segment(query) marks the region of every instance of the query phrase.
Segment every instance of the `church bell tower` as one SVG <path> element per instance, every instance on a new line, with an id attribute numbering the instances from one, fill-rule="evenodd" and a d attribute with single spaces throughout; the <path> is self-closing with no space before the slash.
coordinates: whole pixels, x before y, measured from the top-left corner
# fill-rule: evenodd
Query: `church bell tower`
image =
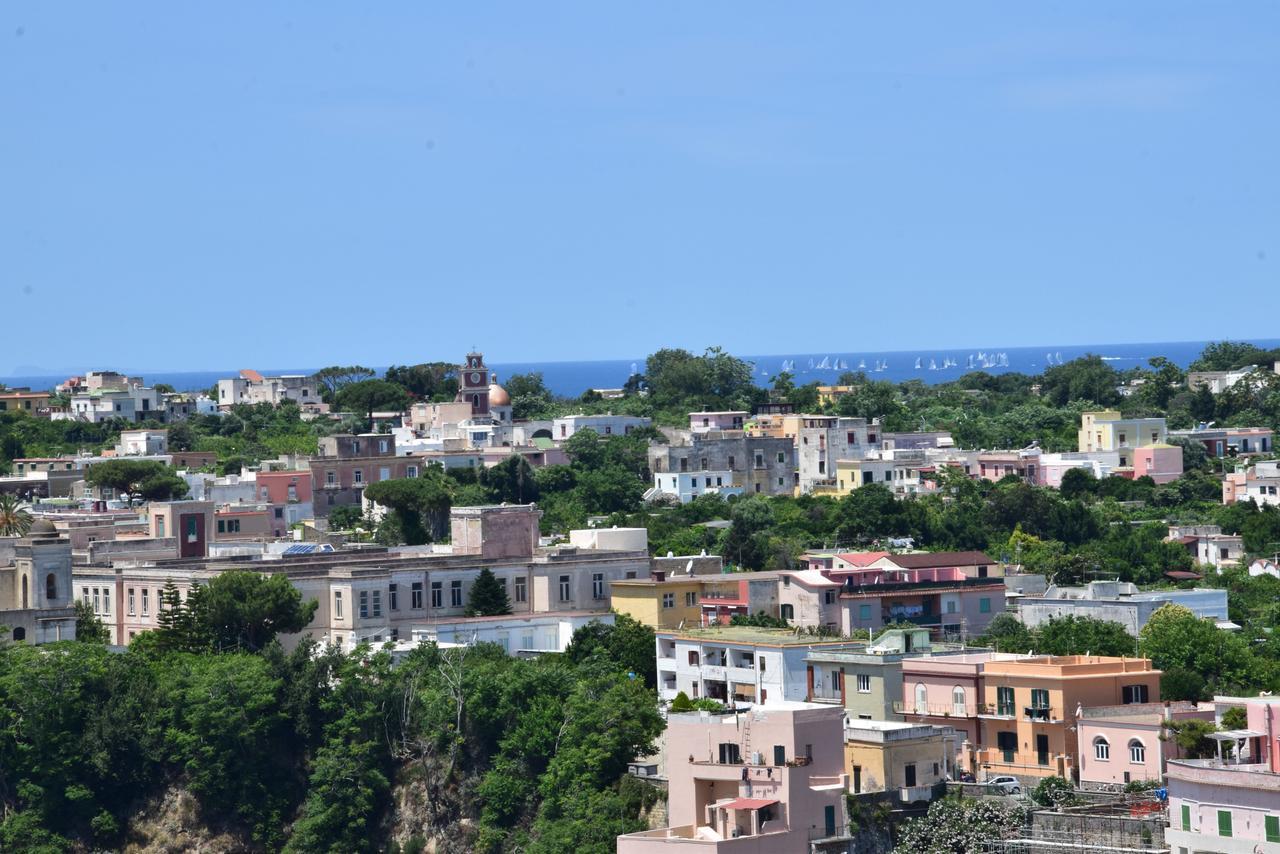
<path id="1" fill-rule="evenodd" d="M 456 402 L 470 402 L 472 417 L 490 417 L 489 389 L 490 383 L 489 371 L 484 363 L 483 353 L 472 352 L 467 355 L 465 363 L 459 368 L 459 389 Z"/>

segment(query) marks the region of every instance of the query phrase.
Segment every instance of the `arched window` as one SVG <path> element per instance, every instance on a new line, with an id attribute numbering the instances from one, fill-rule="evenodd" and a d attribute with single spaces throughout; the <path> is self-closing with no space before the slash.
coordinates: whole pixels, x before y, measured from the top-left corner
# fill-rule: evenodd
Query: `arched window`
<path id="1" fill-rule="evenodd" d="M 21 608 L 25 610 L 29 607 L 28 602 L 28 582 L 27 577 L 24 573 L 21 578 Z"/>
<path id="2" fill-rule="evenodd" d="M 791 621 L 794 617 L 794 612 L 793 605 L 789 604 L 783 604 L 780 608 L 780 615 L 783 620 Z"/>
<path id="3" fill-rule="evenodd" d="M 1129 742 L 1129 754 L 1130 762 L 1134 764 L 1141 764 L 1145 763 L 1145 746 L 1139 739 L 1134 739 Z"/>
<path id="4" fill-rule="evenodd" d="M 51 573 L 46 576 L 46 601 L 51 603 L 57 599 L 57 580 L 55 574 Z"/>
<path id="5" fill-rule="evenodd" d="M 1104 761 L 1109 760 L 1109 743 L 1104 737 L 1100 736 L 1094 739 L 1094 743 L 1095 759 Z"/>
<path id="6" fill-rule="evenodd" d="M 918 714 L 925 714 L 927 711 L 927 691 L 926 686 L 922 683 L 917 683 L 915 687 L 915 712 Z"/>
<path id="7" fill-rule="evenodd" d="M 964 716 L 966 713 L 966 692 L 962 686 L 955 686 L 952 693 L 953 699 L 953 705 L 952 714 L 958 716 Z"/>
<path id="8" fill-rule="evenodd" d="M 17 627 L 12 631 L 12 640 L 15 641 L 25 641 L 25 628 Z"/>

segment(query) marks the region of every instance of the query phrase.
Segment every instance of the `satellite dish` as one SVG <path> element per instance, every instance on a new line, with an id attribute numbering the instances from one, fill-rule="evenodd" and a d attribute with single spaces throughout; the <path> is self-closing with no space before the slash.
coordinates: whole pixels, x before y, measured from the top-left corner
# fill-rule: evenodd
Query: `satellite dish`
<path id="1" fill-rule="evenodd" d="M 685 569 L 686 574 L 692 574 L 693 572 L 694 563 L 691 558 L 687 563 Z"/>

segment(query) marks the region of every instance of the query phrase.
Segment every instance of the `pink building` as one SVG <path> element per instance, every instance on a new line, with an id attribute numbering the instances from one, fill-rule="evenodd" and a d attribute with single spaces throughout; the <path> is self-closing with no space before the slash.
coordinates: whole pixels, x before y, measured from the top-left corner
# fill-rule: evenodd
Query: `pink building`
<path id="1" fill-rule="evenodd" d="M 735 854 L 789 854 L 811 850 L 811 842 L 848 838 L 844 800 L 848 779 L 844 771 L 843 730 L 844 711 L 841 707 L 779 700 L 742 714 L 716 715 L 703 712 L 669 715 L 666 736 L 666 762 L 670 827 L 618 837 L 617 854 L 654 854 L 677 851 Z"/>
<path id="2" fill-rule="evenodd" d="M 1133 478 L 1149 476 L 1158 484 L 1169 483 L 1179 478 L 1183 472 L 1182 451 L 1181 447 L 1164 444 L 1157 444 L 1132 449 L 1133 458 L 1131 473 L 1121 469 L 1116 471 L 1118 475 Z"/>
<path id="3" fill-rule="evenodd" d="M 841 608 L 841 632 L 847 635 L 864 632 L 894 622 L 908 622 L 945 634 L 980 634 L 994 617 L 1005 610 L 1005 586 L 1000 578 L 972 578 L 957 566 L 918 569 L 877 568 L 853 571 L 830 571 L 830 578 L 844 582 L 839 596 Z"/>
<path id="4" fill-rule="evenodd" d="M 1168 760 L 1181 757 L 1175 740 L 1162 738 L 1165 722 L 1196 718 L 1209 721 L 1214 719 L 1214 705 L 1206 704 L 1202 708 L 1193 703 L 1162 704 L 1157 702 L 1086 708 L 1077 711 L 1079 780 L 1083 787 L 1121 786 L 1132 781 L 1163 780 Z"/>
<path id="5" fill-rule="evenodd" d="M 744 430 L 744 423 L 750 418 L 750 413 L 746 411 L 706 411 L 708 412 L 690 412 L 690 420 L 689 429 L 694 432 L 733 430 Z"/>
<path id="6" fill-rule="evenodd" d="M 289 471 L 257 472 L 256 477 L 259 500 L 275 505 L 311 502 L 312 498 L 312 481 L 309 471 Z"/>
<path id="7" fill-rule="evenodd" d="M 1214 759 L 1171 759 L 1167 766 L 1168 790 L 1168 826 L 1164 837 L 1170 850 L 1177 853 L 1212 852 L 1219 854 L 1273 854 L 1280 851 L 1280 745 L 1276 744 L 1280 729 L 1280 698 L 1262 697 L 1247 700 L 1247 729 L 1213 734 L 1220 750 Z"/>

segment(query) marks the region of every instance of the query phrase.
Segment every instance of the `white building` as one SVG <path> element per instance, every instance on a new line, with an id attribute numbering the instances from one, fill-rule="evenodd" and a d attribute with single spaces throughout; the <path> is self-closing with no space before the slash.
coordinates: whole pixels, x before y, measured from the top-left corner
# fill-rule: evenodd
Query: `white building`
<path id="1" fill-rule="evenodd" d="M 162 429 L 156 430 L 140 429 L 122 431 L 118 443 L 115 448 L 117 456 L 162 455 L 168 452 L 168 435 L 167 430 Z"/>
<path id="2" fill-rule="evenodd" d="M 496 644 L 510 655 L 523 657 L 562 652 L 567 648 L 575 632 L 593 621 L 612 626 L 615 617 L 612 613 L 584 612 L 582 613 L 516 614 L 491 617 L 465 617 L 437 620 L 409 630 L 410 640 L 397 642 L 396 653 L 406 652 L 421 643 L 433 642 L 443 646 L 471 646 L 482 643 Z M 385 639 L 390 636 L 390 627 L 379 629 L 364 628 L 362 637 L 354 635 L 347 639 L 346 647 L 351 650 L 359 641 L 370 641 L 376 635 Z"/>
<path id="3" fill-rule="evenodd" d="M 779 700 L 804 701 L 808 693 L 806 656 L 814 649 L 853 649 L 859 645 L 846 640 L 824 641 L 807 636 L 799 637 L 793 630 L 740 627 L 713 628 L 656 632 L 658 693 L 661 700 L 669 703 L 681 691 L 692 699 L 706 697 L 726 703 L 763 704 Z"/>
<path id="4" fill-rule="evenodd" d="M 700 495 L 714 494 L 731 495 L 742 495 L 746 489 L 740 484 L 735 484 L 734 474 L 731 470 L 718 471 L 666 472 L 653 474 L 653 489 L 646 493 L 646 499 L 652 500 L 660 495 L 674 496 L 682 503 L 688 503 Z"/>
<path id="5" fill-rule="evenodd" d="M 571 438 L 578 430 L 591 429 L 601 436 L 626 435 L 637 429 L 651 426 L 651 418 L 620 415 L 605 414 L 603 415 L 572 415 L 553 419 L 552 439 L 558 442 Z"/>
<path id="6" fill-rule="evenodd" d="M 116 418 L 131 422 L 154 420 L 163 422 L 168 420 L 168 413 L 163 405 L 162 396 L 153 388 L 136 384 L 121 388 L 103 388 L 81 391 L 71 395 L 68 409 L 51 413 L 51 420 L 75 420 L 98 424 Z"/>
<path id="7" fill-rule="evenodd" d="M 233 405 L 266 403 L 278 405 L 286 400 L 292 400 L 302 407 L 315 409 L 322 406 L 317 385 L 313 377 L 302 375 L 287 375 L 264 377 L 256 371 L 247 369 L 241 371 L 239 377 L 218 380 L 218 408 L 227 412 Z"/>

